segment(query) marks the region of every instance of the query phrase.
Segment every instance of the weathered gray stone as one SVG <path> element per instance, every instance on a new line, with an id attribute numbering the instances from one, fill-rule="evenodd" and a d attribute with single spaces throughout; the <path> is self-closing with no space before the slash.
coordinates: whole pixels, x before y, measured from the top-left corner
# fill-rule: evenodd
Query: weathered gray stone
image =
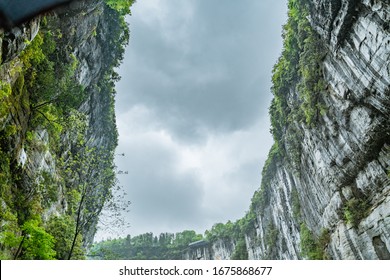
<path id="1" fill-rule="evenodd" d="M 109 25 L 108 21 L 108 10 L 103 0 L 74 0 L 71 5 L 51 12 L 47 17 L 48 24 L 56 32 L 57 46 L 57 55 L 64 59 L 64 64 L 76 58 L 78 64 L 76 70 L 76 78 L 85 89 L 87 99 L 78 110 L 87 115 L 89 127 L 86 138 L 91 146 L 100 148 L 109 152 L 115 148 L 117 134 L 115 124 L 107 121 L 107 113 L 109 109 L 111 92 L 104 92 L 97 86 L 107 72 L 117 61 L 106 41 L 112 33 L 110 26 L 117 24 L 114 18 L 109 18 L 115 24 Z M 41 172 L 46 172 L 54 178 L 58 177 L 60 167 L 56 165 L 55 155 L 59 151 L 52 151 L 49 143 L 50 139 L 46 129 L 34 129 L 34 138 L 31 147 L 26 147 L 26 134 L 31 110 L 26 107 L 26 112 L 22 109 L 5 117 L 0 120 L 0 129 L 4 129 L 8 125 L 14 125 L 19 128 L 18 133 L 14 136 L 15 140 L 10 143 L 9 154 L 14 154 L 16 163 L 23 169 L 23 175 L 20 183 L 27 193 L 32 194 L 37 192 L 37 187 L 42 180 Z M 22 64 L 19 58 L 20 54 L 39 31 L 41 18 L 38 17 L 5 33 L 0 30 L 0 77 L 2 81 L 13 85 L 20 75 Z M 64 214 L 67 209 L 67 202 L 64 196 L 61 196 L 63 183 L 58 183 L 58 201 L 51 203 L 43 212 L 42 216 L 44 221 L 51 215 L 57 215 Z M 82 229 L 83 241 L 85 246 L 92 243 L 96 228 L 97 216 L 88 228 Z M 72 147 L 72 138 L 64 134 L 59 149 L 65 155 Z M 96 201 L 97 212 L 99 207 L 103 207 L 102 201 Z"/>
<path id="2" fill-rule="evenodd" d="M 300 258 L 300 241 L 297 221 L 291 214 L 290 195 L 292 186 L 297 188 L 301 204 L 302 220 L 318 237 L 323 228 L 330 230 L 331 239 L 326 252 L 330 258 L 341 259 L 375 259 L 388 257 L 390 252 L 389 225 L 390 208 L 388 204 L 390 199 L 389 193 L 390 181 L 387 173 L 390 168 L 389 158 L 390 126 L 390 73 L 389 69 L 390 57 L 390 35 L 388 25 L 390 6 L 386 1 L 325 1 L 314 1 L 310 4 L 312 24 L 328 44 L 329 51 L 323 63 L 325 78 L 330 85 L 322 97 L 326 104 L 327 109 L 315 128 L 304 128 L 301 162 L 301 174 L 297 175 L 284 163 L 279 164 L 271 183 L 271 196 L 269 205 L 258 219 L 259 227 L 255 236 L 247 236 L 247 245 L 250 259 L 264 258 L 267 248 L 263 245 L 254 245 L 256 237 L 262 240 L 268 224 L 260 217 L 271 217 L 280 234 L 275 253 L 270 257 L 280 259 L 293 259 Z M 357 196 L 364 196 L 370 206 L 367 215 L 356 228 L 346 223 L 343 215 L 346 200 Z M 283 247 L 281 240 L 288 245 Z M 290 176 L 293 180 L 285 180 Z M 290 175 L 282 176 L 283 172 Z"/>
<path id="3" fill-rule="evenodd" d="M 321 96 L 326 108 L 325 113 L 318 116 L 315 127 L 294 123 L 298 131 L 302 131 L 302 140 L 299 171 L 294 170 L 293 165 L 284 159 L 278 159 L 272 178 L 267 182 L 269 201 L 265 207 L 258 212 L 254 231 L 246 233 L 245 237 L 249 259 L 302 259 L 300 244 L 301 240 L 299 229 L 302 222 L 312 231 L 315 237 L 319 237 L 323 229 L 328 229 L 330 236 L 330 240 L 325 249 L 327 256 L 332 259 L 390 259 L 390 252 L 390 162 L 390 2 L 382 0 L 322 0 L 309 2 L 310 18 L 311 24 L 325 42 L 328 52 L 322 64 L 325 78 L 328 85 L 327 89 Z M 367 212 L 356 226 L 349 224 L 345 219 L 346 204 L 349 199 L 359 199 L 368 205 Z M 292 193 L 295 188 L 300 201 L 301 217 L 293 217 Z M 273 245 L 266 244 L 267 232 L 271 228 L 277 228 L 278 234 Z M 292 108 L 295 99 L 299 98 L 299 94 L 293 88 L 288 95 L 288 103 Z"/>

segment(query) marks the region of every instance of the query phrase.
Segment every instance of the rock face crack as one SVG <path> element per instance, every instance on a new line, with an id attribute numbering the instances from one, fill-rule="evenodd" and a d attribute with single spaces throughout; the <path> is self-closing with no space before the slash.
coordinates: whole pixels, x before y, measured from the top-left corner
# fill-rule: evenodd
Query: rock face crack
<path id="1" fill-rule="evenodd" d="M 390 260 L 390 253 L 387 247 L 386 246 L 385 242 L 383 242 L 380 236 L 375 236 L 372 241 L 375 251 L 378 256 L 379 259 L 384 260 Z"/>

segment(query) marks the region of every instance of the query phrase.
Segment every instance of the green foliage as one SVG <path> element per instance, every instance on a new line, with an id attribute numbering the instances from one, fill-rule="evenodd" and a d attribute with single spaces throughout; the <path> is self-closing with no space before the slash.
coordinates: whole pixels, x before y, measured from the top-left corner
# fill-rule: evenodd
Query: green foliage
<path id="1" fill-rule="evenodd" d="M 245 216 L 239 220 L 238 219 L 238 223 L 243 233 L 247 233 L 251 232 L 255 229 L 255 225 L 256 217 L 255 211 L 251 210 L 247 212 L 246 212 Z"/>
<path id="2" fill-rule="evenodd" d="M 275 65 L 273 71 L 272 84 L 272 91 L 274 96 L 269 111 L 271 118 L 271 131 L 274 137 L 275 142 L 279 143 L 281 153 L 287 152 L 289 161 L 293 163 L 299 172 L 301 138 L 300 131 L 292 127 L 297 127 L 297 124 L 302 122 L 307 125 L 312 126 L 318 115 L 326 113 L 326 108 L 321 102 L 319 95 L 325 88 L 321 63 L 325 55 L 326 50 L 320 38 L 311 27 L 307 18 L 308 14 L 306 6 L 302 1 L 289 0 L 289 17 L 283 31 L 284 44 L 282 54 L 278 61 Z M 293 96 L 298 92 L 298 98 Z"/>
<path id="3" fill-rule="evenodd" d="M 59 63 L 58 58 L 52 54 L 57 46 L 50 32 L 46 32 L 41 35 L 45 38 L 44 58 L 33 64 L 34 67 L 29 70 L 26 74 L 30 83 L 28 89 L 31 93 L 32 109 L 37 113 L 45 118 L 49 122 L 61 121 L 66 115 L 68 110 L 73 109 L 77 109 L 81 104 L 85 100 L 86 96 L 82 87 L 75 79 L 75 70 L 77 69 L 78 61 L 74 55 L 70 54 L 68 58 L 69 62 L 65 64 L 63 62 Z"/>
<path id="4" fill-rule="evenodd" d="M 4 130 L 5 134 L 5 138 L 6 137 L 8 138 L 16 134 L 17 132 L 17 126 L 15 125 L 7 125 Z"/>
<path id="5" fill-rule="evenodd" d="M 206 240 L 210 242 L 214 242 L 218 240 L 229 241 L 235 242 L 235 248 L 232 254 L 231 259 L 244 260 L 248 259 L 248 253 L 246 247 L 245 234 L 246 234 L 254 229 L 255 216 L 253 212 L 248 212 L 244 217 L 234 222 L 229 221 L 225 224 L 221 223 L 214 224 L 211 230 L 206 230 L 205 234 Z"/>
<path id="6" fill-rule="evenodd" d="M 287 161 L 294 170 L 294 171 L 299 173 L 301 170 L 301 164 L 302 148 L 301 146 L 303 137 L 302 132 L 299 128 L 294 125 L 290 125 L 287 129 L 283 140 L 286 153 L 285 152 L 285 157 Z"/>
<path id="7" fill-rule="evenodd" d="M 366 199 L 360 198 L 351 198 L 351 199 L 347 201 L 345 206 L 344 209 L 344 217 L 347 223 L 351 225 L 356 228 L 359 225 L 360 221 L 368 215 L 368 210 L 369 210 L 371 206 Z"/>
<path id="8" fill-rule="evenodd" d="M 15 247 L 20 243 L 20 234 L 19 236 L 20 229 L 18 223 L 18 217 L 14 210 L 13 191 L 12 187 L 13 177 L 10 166 L 11 156 L 3 150 L 5 145 L 6 139 L 4 139 L 5 135 L 4 131 L 0 131 L 0 259 L 13 259 L 15 252 Z"/>
<path id="9" fill-rule="evenodd" d="M 16 234 L 21 231 L 17 222 L 17 218 L 12 212 L 10 208 L 4 203 L 0 203 L 0 220 L 2 224 L 0 234 L 0 259 L 14 259 L 15 249 L 19 245 L 22 238 Z"/>
<path id="10" fill-rule="evenodd" d="M 325 260 L 329 259 L 329 255 L 327 254 L 326 249 L 331 239 L 330 233 L 328 229 L 324 228 L 322 230 L 317 242 L 318 250 L 322 252 L 322 259 L 326 259 Z"/>
<path id="11" fill-rule="evenodd" d="M 10 84 L 0 81 L 0 122 L 6 117 L 9 111 L 9 104 L 10 106 L 9 100 L 9 96 L 10 96 L 12 91 L 11 88 Z"/>
<path id="12" fill-rule="evenodd" d="M 66 196 L 68 204 L 68 213 L 71 215 L 75 215 L 79 203 L 81 199 L 81 195 L 79 191 L 76 189 L 70 189 L 66 194 Z"/>
<path id="13" fill-rule="evenodd" d="M 271 148 L 270 153 L 269 151 L 268 157 L 264 165 L 262 172 L 262 181 L 260 189 L 255 192 L 252 198 L 249 212 L 258 212 L 262 213 L 267 205 L 269 204 L 269 191 L 270 181 L 273 176 L 276 169 L 276 164 L 277 160 L 276 159 L 280 157 L 280 151 L 279 147 L 278 142 L 275 142 Z"/>
<path id="14" fill-rule="evenodd" d="M 302 223 L 300 228 L 301 244 L 301 253 L 303 257 L 313 260 L 319 260 L 328 259 L 326 252 L 326 248 L 330 240 L 330 234 L 327 229 L 323 229 L 319 238 L 317 240 L 315 237 L 306 225 Z"/>
<path id="15" fill-rule="evenodd" d="M 319 259 L 318 251 L 317 250 L 317 246 L 316 242 L 312 233 L 304 223 L 302 223 L 300 228 L 301 242 L 301 254 L 305 257 L 309 258 L 310 259 Z"/>
<path id="16" fill-rule="evenodd" d="M 301 206 L 299 197 L 298 192 L 296 188 L 293 188 L 291 194 L 291 203 L 292 205 L 293 217 L 299 221 L 301 218 Z"/>
<path id="17" fill-rule="evenodd" d="M 5 98 L 10 96 L 11 92 L 11 88 L 10 84 L 2 81 L 0 81 L 0 98 Z"/>
<path id="18" fill-rule="evenodd" d="M 41 139 L 40 138 L 37 134 L 37 132 L 31 132 L 31 131 L 27 134 L 26 135 L 26 148 L 28 148 L 28 150 L 33 150 L 41 152 L 44 152 L 48 150 L 47 143 Z"/>
<path id="19" fill-rule="evenodd" d="M 42 203 L 44 207 L 50 207 L 54 202 L 58 201 L 59 189 L 58 182 L 50 173 L 46 171 L 42 171 L 40 175 L 40 179 L 37 187 L 39 190 L 42 197 Z"/>
<path id="20" fill-rule="evenodd" d="M 39 259 L 68 258 L 70 253 L 72 259 L 83 259 L 83 238 L 85 232 L 90 234 L 103 206 L 112 196 L 111 190 L 116 181 L 113 160 L 113 151 L 117 143 L 117 135 L 114 110 L 115 82 L 119 80 L 119 76 L 114 70 L 123 59 L 124 47 L 129 41 L 129 30 L 124 18 L 130 11 L 130 7 L 133 2 L 128 0 L 116 1 L 107 0 L 108 7 L 104 10 L 103 19 L 110 31 L 103 38 L 99 23 L 92 31 L 95 39 L 102 47 L 102 66 L 98 84 L 86 89 L 79 84 L 76 75 L 79 68 L 79 63 L 75 54 L 71 53 L 75 46 L 68 45 L 78 40 L 66 41 L 78 31 L 73 27 L 70 33 L 67 25 L 58 24 L 58 19 L 49 15 L 43 16 L 39 33 L 31 42 L 25 42 L 27 46 L 9 65 L 9 71 L 13 84 L 0 80 L 0 216 L 1 220 L 0 237 L 0 258 Z M 108 146 L 103 149 L 94 149 L 88 145 L 86 135 L 91 135 L 92 129 L 88 125 L 87 117 L 78 111 L 87 100 L 87 94 L 92 90 L 99 89 L 99 94 L 93 95 L 104 105 L 97 118 L 102 130 L 109 136 Z M 22 147 L 29 157 L 37 152 L 44 153 L 49 150 L 57 168 L 54 173 L 37 172 L 16 163 Z M 60 191 L 64 194 L 67 206 L 67 214 L 56 218 L 52 217 L 46 225 L 41 222 L 41 216 L 61 198 Z M 41 132 L 48 133 L 49 143 L 36 136 Z M 61 140 L 66 140 L 65 146 Z"/>
<path id="21" fill-rule="evenodd" d="M 48 260 L 53 259 L 56 253 L 53 248 L 55 240 L 53 236 L 46 232 L 44 228 L 40 224 L 40 220 L 33 219 L 25 222 L 22 228 L 24 234 L 23 247 L 24 251 L 22 257 L 25 259 L 35 259 Z"/>
<path id="22" fill-rule="evenodd" d="M 217 223 L 213 225 L 210 231 L 206 231 L 206 238 L 211 242 L 221 239 L 228 240 L 232 238 L 235 229 L 235 225 L 230 221 L 229 221 L 225 224 L 221 223 Z"/>
<path id="23" fill-rule="evenodd" d="M 75 74 L 78 64 L 76 57 L 71 53 L 66 59 L 67 63 L 64 63 L 63 58 L 55 54 L 57 48 L 56 43 L 56 38 L 50 30 L 41 30 L 33 41 L 20 56 L 25 66 L 24 76 L 27 82 L 25 86 L 29 94 L 29 101 L 32 112 L 30 123 L 32 129 L 43 126 L 47 129 L 50 135 L 50 146 L 54 148 L 59 146 L 58 142 L 69 111 L 76 109 L 85 101 L 86 95 L 81 85 L 76 81 Z"/>
<path id="24" fill-rule="evenodd" d="M 56 258 L 59 259 L 64 260 L 68 258 L 69 251 L 70 251 L 74 235 L 75 221 L 71 216 L 67 215 L 61 216 L 54 216 L 49 219 L 47 226 L 47 232 L 55 238 L 56 242 L 54 248 L 56 252 Z M 78 235 L 76 242 L 76 245 L 73 252 L 72 259 L 84 259 L 85 252 L 82 246 L 82 236 Z"/>
<path id="25" fill-rule="evenodd" d="M 168 259 L 182 259 L 183 255 L 187 248 L 190 243 L 204 239 L 203 238 L 202 234 L 197 234 L 195 231 L 191 230 L 185 230 L 185 231 L 177 233 L 176 233 L 175 237 L 172 241 L 172 244 L 168 246 L 168 250 L 165 254 L 165 258 Z"/>
<path id="26" fill-rule="evenodd" d="M 0 87 L 0 122 L 10 113 L 22 120 L 24 118 L 28 119 L 28 129 L 24 137 L 20 134 L 21 140 L 25 139 L 24 149 L 45 152 L 49 147 L 37 137 L 36 130 L 45 128 L 49 135 L 50 146 L 54 152 L 59 148 L 59 142 L 68 113 L 68 109 L 78 108 L 85 97 L 74 76 L 78 63 L 74 55 L 70 55 L 68 63 L 64 63 L 59 56 L 55 54 L 56 46 L 55 39 L 49 30 L 41 29 L 37 36 L 18 57 L 24 66 L 14 74 L 18 77 L 12 87 L 8 84 L 1 82 Z M 52 249 L 55 241 L 50 234 L 46 233 L 40 219 L 45 207 L 49 208 L 58 198 L 59 183 L 56 177 L 46 172 L 27 175 L 36 179 L 31 183 L 26 182 L 21 167 L 11 166 L 11 154 L 4 152 L 10 149 L 12 138 L 24 130 L 15 124 L 11 123 L 6 125 L 4 130 L 0 131 L 0 184 L 1 198 L 4 203 L 4 225 L 1 229 L 1 250 L 4 258 L 13 258 L 16 254 L 19 259 L 52 259 L 55 253 Z M 23 235 L 24 237 L 22 247 L 18 249 Z M 78 244 L 82 244 L 80 239 L 76 246 L 76 253 Z M 81 258 L 81 254 L 76 254 L 77 258 Z"/>
<path id="27" fill-rule="evenodd" d="M 191 230 L 187 230 L 175 234 L 169 233 L 161 233 L 159 236 L 155 236 L 151 233 L 147 233 L 132 237 L 121 238 L 99 242 L 94 244 L 89 253 L 89 256 L 93 258 L 104 259 L 108 260 L 113 259 L 140 260 L 177 260 L 182 259 L 190 243 L 197 241 L 202 240 L 203 236 Z"/>
<path id="28" fill-rule="evenodd" d="M 304 28 L 307 36 L 304 40 L 303 49 L 300 60 L 300 74 L 302 78 L 300 83 L 298 84 L 298 88 L 302 97 L 303 101 L 301 106 L 305 115 L 306 124 L 313 125 L 315 119 L 321 108 L 324 113 L 325 109 L 318 99 L 319 98 L 319 94 L 325 90 L 325 84 L 323 77 L 322 69 L 320 64 L 324 56 L 324 47 L 322 43 L 313 32 L 308 22 L 306 20 Z"/>
<path id="29" fill-rule="evenodd" d="M 5 200 L 9 204 L 12 198 L 10 183 L 11 181 L 10 162 L 10 158 L 8 154 L 2 150 L 2 148 L 0 145 L 0 192 L 1 198 Z M 1 141 L 1 136 L 0 139 Z"/>
<path id="30" fill-rule="evenodd" d="M 130 15 L 131 13 L 130 8 L 135 1 L 136 0 L 105 0 L 106 4 L 111 8 L 115 10 L 121 15 Z"/>
<path id="31" fill-rule="evenodd" d="M 28 69 L 32 67 L 33 65 L 37 65 L 44 61 L 46 58 L 45 54 L 43 52 L 42 46 L 44 43 L 44 39 L 41 34 L 38 33 L 34 39 L 28 46 L 21 54 L 20 56 L 19 56 L 24 65 L 24 67 Z"/>
<path id="32" fill-rule="evenodd" d="M 75 143 L 74 151 L 67 154 L 62 161 L 65 181 L 65 185 L 68 190 L 68 199 L 69 203 L 68 214 L 76 216 L 72 246 L 69 252 L 68 260 L 73 256 L 73 252 L 79 235 L 92 230 L 104 205 L 112 196 L 112 190 L 116 183 L 114 168 L 112 161 L 113 153 L 102 149 L 93 148 L 88 145 L 84 138 L 80 135 L 79 139 L 76 138 L 77 143 Z M 78 130 L 78 126 L 75 124 L 74 129 Z"/>
<path id="33" fill-rule="evenodd" d="M 248 252 L 246 246 L 246 242 L 244 236 L 242 236 L 236 243 L 236 245 L 231 257 L 232 260 L 248 260 Z"/>
<path id="34" fill-rule="evenodd" d="M 265 243 L 269 249 L 270 250 L 272 250 L 276 245 L 278 235 L 278 231 L 273 222 L 271 222 L 267 227 L 264 239 Z"/>

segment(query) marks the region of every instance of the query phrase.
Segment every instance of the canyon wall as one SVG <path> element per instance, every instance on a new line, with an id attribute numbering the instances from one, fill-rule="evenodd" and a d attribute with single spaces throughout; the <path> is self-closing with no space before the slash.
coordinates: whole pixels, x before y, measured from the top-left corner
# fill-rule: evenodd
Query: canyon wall
<path id="1" fill-rule="evenodd" d="M 274 70 L 273 87 L 274 100 L 270 108 L 275 144 L 264 167 L 261 187 L 253 198 L 249 212 L 243 219 L 249 222 L 241 228 L 249 259 L 390 259 L 390 47 L 390 5 L 388 1 L 372 0 L 323 0 L 319 1 L 289 1 L 289 19 L 284 32 L 285 47 L 282 56 Z M 230 255 L 225 252 L 212 250 L 212 245 L 208 245 L 212 260 L 223 254 L 227 260 L 232 256 L 237 239 L 222 238 L 217 241 L 225 243 L 225 248 L 230 248 Z M 309 22 L 311 31 L 305 27 L 305 18 Z M 288 71 L 296 65 L 297 69 Z"/>
<path id="2" fill-rule="evenodd" d="M 1 227 L 0 244 L 1 258 L 67 258 L 72 241 L 83 250 L 91 244 L 95 235 L 98 218 L 106 201 L 111 198 L 111 189 L 116 183 L 113 161 L 117 138 L 114 107 L 114 83 L 118 78 L 113 69 L 118 66 L 123 57 L 124 47 L 130 35 L 122 14 L 109 7 L 104 0 L 72 1 L 69 5 L 38 16 L 32 20 L 9 30 L 0 30 L 0 103 L 0 144 Z M 23 243 L 26 229 L 45 231 L 48 235 L 42 235 L 48 240 L 56 240 L 55 253 L 37 255 L 27 254 L 28 248 L 24 250 Z M 72 258 L 82 258 L 83 254 L 74 253 Z M 43 241 L 29 240 L 38 243 Z"/>

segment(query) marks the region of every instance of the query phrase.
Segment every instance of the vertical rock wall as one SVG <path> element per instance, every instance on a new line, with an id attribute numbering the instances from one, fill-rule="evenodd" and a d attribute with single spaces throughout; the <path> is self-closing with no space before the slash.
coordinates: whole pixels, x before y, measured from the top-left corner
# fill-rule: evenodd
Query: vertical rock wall
<path id="1" fill-rule="evenodd" d="M 300 172 L 296 172 L 285 159 L 278 159 L 275 163 L 276 167 L 272 178 L 269 182 L 269 202 L 262 213 L 258 213 L 255 225 L 255 231 L 246 235 L 249 258 L 256 259 L 267 257 L 275 259 L 302 259 L 301 248 L 302 239 L 300 226 L 303 222 L 312 233 L 315 240 L 319 238 L 325 228 L 329 239 L 323 248 L 328 258 L 337 259 L 389 259 L 390 243 L 390 151 L 390 6 L 387 1 L 332 1 L 310 1 L 310 23 L 320 35 L 327 48 L 327 54 L 322 64 L 327 86 L 326 91 L 320 97 L 326 107 L 313 127 L 296 123 L 297 128 L 303 135 L 300 158 Z M 277 229 L 278 235 L 272 248 L 266 244 L 264 237 L 271 224 Z M 299 200 L 300 218 L 293 214 L 293 194 L 296 190 Z M 357 215 L 358 210 L 365 212 L 355 225 L 348 222 L 348 214 Z M 300 94 L 293 90 L 292 98 Z M 364 210 L 355 204 L 365 204 Z"/>
<path id="2" fill-rule="evenodd" d="M 229 260 L 234 251 L 235 247 L 234 240 L 230 239 L 219 239 L 214 242 L 209 243 L 207 242 L 203 242 L 199 245 L 195 246 L 190 245 L 186 253 L 184 254 L 183 259 L 192 260 Z"/>
<path id="3" fill-rule="evenodd" d="M 270 157 L 267 172 L 263 176 L 262 186 L 255 196 L 260 197 L 260 203 L 252 204 L 250 211 L 255 217 L 251 227 L 243 230 L 249 259 L 295 259 L 316 258 L 339 259 L 390 259 L 390 2 L 383 0 L 331 0 L 309 1 L 300 0 L 308 7 L 310 24 L 319 36 L 325 49 L 325 55 L 319 63 L 326 87 L 319 93 L 311 92 L 320 103 L 313 123 L 309 124 L 303 120 L 291 122 L 283 128 L 282 148 L 286 153 Z M 221 239 L 206 248 L 196 248 L 200 253 L 204 249 L 211 253 L 210 258 L 215 259 L 218 254 L 230 259 L 234 251 L 235 241 L 225 241 Z M 288 111 L 301 110 L 295 105 L 303 98 L 296 80 L 285 97 Z M 221 252 L 211 250 L 213 246 L 230 249 Z M 300 141 L 292 144 L 289 139 L 296 139 L 297 131 Z M 290 1 L 290 5 L 297 5 L 296 1 Z"/>
<path id="4" fill-rule="evenodd" d="M 49 12 L 9 31 L 0 31 L 0 81 L 9 84 L 13 91 L 18 79 L 23 76 L 24 66 L 20 59 L 21 53 L 34 39 L 44 24 L 56 38 L 56 55 L 62 59 L 64 65 L 69 64 L 72 57 L 78 62 L 75 71 L 76 79 L 83 88 L 87 98 L 78 110 L 87 116 L 88 128 L 85 138 L 89 146 L 105 151 L 107 155 L 112 154 L 117 144 L 117 135 L 113 105 L 113 95 L 112 88 L 106 88 L 102 86 L 102 81 L 111 79 L 112 70 L 120 60 L 116 47 L 123 47 L 118 39 L 112 36 L 121 36 L 121 28 L 118 13 L 107 7 L 103 0 L 87 0 L 83 1 L 74 1 L 68 6 Z M 21 107 L 12 105 L 10 112 L 0 117 L 0 133 L 4 132 L 6 127 L 17 127 L 16 133 L 6 141 L 11 144 L 0 148 L 1 151 L 9 155 L 11 161 L 7 164 L 11 174 L 17 172 L 22 179 L 17 182 L 9 182 L 10 188 L 19 189 L 29 193 L 37 193 L 37 186 L 42 181 L 41 172 L 47 172 L 56 182 L 57 201 L 52 203 L 43 210 L 42 218 L 44 222 L 52 215 L 61 216 L 67 211 L 66 191 L 60 168 L 57 164 L 57 159 L 71 150 L 75 139 L 71 139 L 64 131 L 59 146 L 52 150 L 49 144 L 51 136 L 45 127 L 30 127 L 32 116 L 31 106 L 28 99 L 28 92 L 24 92 L 25 101 L 13 102 L 23 104 Z M 82 230 L 83 242 L 85 246 L 92 243 L 96 229 L 97 217 L 88 227 Z M 35 143 L 45 148 L 39 149 L 26 145 L 26 133 L 29 129 L 35 136 Z M 104 201 L 96 201 L 96 211 L 100 212 Z M 5 209 L 10 209 L 1 198 L 1 202 Z M 12 92 L 11 99 L 16 94 Z M 100 176 L 98 172 L 96 178 Z"/>

